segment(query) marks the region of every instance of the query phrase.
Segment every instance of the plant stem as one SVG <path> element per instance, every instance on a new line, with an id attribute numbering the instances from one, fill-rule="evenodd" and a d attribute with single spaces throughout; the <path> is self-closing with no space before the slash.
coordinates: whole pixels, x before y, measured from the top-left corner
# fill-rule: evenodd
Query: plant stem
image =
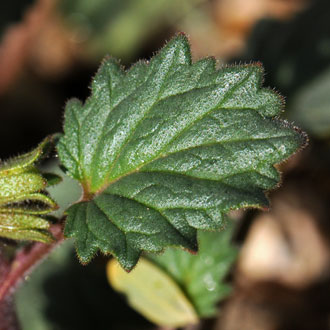
<path id="1" fill-rule="evenodd" d="M 13 330 L 19 330 L 20 328 L 15 311 L 15 309 L 13 301 L 13 297 L 9 296 L 3 300 L 0 304 L 0 329 Z"/>
<path id="2" fill-rule="evenodd" d="M 54 243 L 50 244 L 41 243 L 37 242 L 27 246 L 22 249 L 23 250 L 18 251 L 14 259 L 8 268 L 7 272 L 2 276 L 0 286 L 0 305 L 12 294 L 20 282 L 32 271 L 34 267 L 42 261 L 52 250 L 64 240 L 63 231 L 63 224 L 55 224 L 51 226 L 50 231 L 53 235 L 56 240 Z"/>

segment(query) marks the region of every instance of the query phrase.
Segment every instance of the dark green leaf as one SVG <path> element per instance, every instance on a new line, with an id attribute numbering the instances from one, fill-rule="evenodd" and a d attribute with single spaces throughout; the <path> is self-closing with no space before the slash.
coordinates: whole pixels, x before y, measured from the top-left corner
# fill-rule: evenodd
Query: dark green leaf
<path id="1" fill-rule="evenodd" d="M 93 81 L 91 97 L 83 104 L 77 100 L 72 100 L 67 104 L 65 116 L 64 135 L 59 141 L 58 148 L 60 159 L 70 175 L 81 183 L 84 189 L 84 201 L 69 208 L 65 235 L 76 238 L 78 254 L 82 262 L 88 262 L 98 249 L 106 253 L 113 253 L 127 270 L 135 265 L 142 250 L 157 252 L 169 245 L 181 246 L 191 250 L 197 250 L 196 229 L 216 229 L 222 226 L 224 213 L 232 209 L 251 206 L 260 207 L 269 205 L 263 191 L 276 187 L 279 181 L 279 175 L 273 165 L 287 158 L 304 143 L 304 136 L 285 122 L 275 119 L 282 109 L 282 100 L 275 92 L 261 88 L 263 71 L 259 64 L 216 69 L 214 59 L 208 58 L 192 64 L 189 45 L 185 35 L 177 35 L 149 63 L 139 62 L 126 72 L 112 59 L 105 60 Z"/>

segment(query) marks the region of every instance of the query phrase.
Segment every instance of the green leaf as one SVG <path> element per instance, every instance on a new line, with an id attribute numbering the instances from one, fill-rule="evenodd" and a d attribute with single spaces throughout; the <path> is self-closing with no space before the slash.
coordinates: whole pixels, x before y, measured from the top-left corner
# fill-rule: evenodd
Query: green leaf
<path id="1" fill-rule="evenodd" d="M 160 326 L 165 326 L 175 328 L 198 323 L 198 317 L 192 305 L 176 282 L 156 265 L 145 259 L 141 258 L 137 267 L 132 272 L 128 273 L 123 270 L 114 259 L 110 260 L 107 266 L 107 276 L 110 283 L 116 290 L 123 293 L 127 296 L 129 304 L 138 311 L 145 317 L 152 322 Z"/>
<path id="2" fill-rule="evenodd" d="M 17 240 L 31 240 L 49 243 L 53 241 L 52 235 L 46 230 L 49 228 L 49 222 L 39 217 L 27 214 L 23 214 L 11 212 L 11 210 L 7 210 L 7 213 L 2 210 L 0 212 L 0 236 Z"/>
<path id="3" fill-rule="evenodd" d="M 13 158 L 1 163 L 0 164 L 0 178 L 6 177 L 10 174 L 17 174 L 26 171 L 29 167 L 33 169 L 33 164 L 44 156 L 47 150 L 52 143 L 53 137 L 46 137 L 39 145 L 39 146 L 30 152 Z"/>
<path id="4" fill-rule="evenodd" d="M 8 174 L 5 176 L 0 177 L 0 184 L 1 188 L 0 193 L 0 204 L 8 203 L 12 202 L 18 199 L 24 198 L 27 194 L 44 189 L 47 185 L 46 181 L 38 172 L 35 168 L 29 168 L 25 171 L 17 174 Z"/>
<path id="5" fill-rule="evenodd" d="M 109 281 L 114 288 L 127 296 L 129 304 L 151 321 L 161 326 L 178 327 L 196 323 L 197 319 L 216 315 L 217 311 L 216 304 L 230 293 L 230 287 L 223 281 L 237 255 L 237 250 L 231 243 L 233 225 L 229 223 L 225 230 L 218 232 L 199 232 L 199 252 L 196 256 L 177 249 L 169 249 L 161 255 L 149 255 L 149 259 L 152 263 L 148 262 L 142 257 L 132 272 L 128 273 L 118 267 L 118 263 L 114 259 L 110 260 L 107 266 L 107 274 Z"/>
<path id="6" fill-rule="evenodd" d="M 43 173 L 43 177 L 47 180 L 48 187 L 59 184 L 61 181 L 62 183 L 62 178 L 60 176 L 53 173 Z"/>
<path id="7" fill-rule="evenodd" d="M 53 240 L 52 236 L 47 230 L 49 227 L 49 222 L 41 216 L 49 213 L 58 208 L 57 204 L 43 191 L 48 185 L 48 181 L 41 174 L 35 166 L 35 162 L 41 158 L 51 143 L 51 137 L 44 140 L 36 149 L 29 153 L 22 155 L 0 164 L 0 236 L 12 239 L 42 241 L 40 242 L 49 243 Z"/>
<path id="8" fill-rule="evenodd" d="M 161 251 L 165 246 L 181 246 L 190 250 L 197 251 L 196 229 L 219 229 L 223 224 L 224 214 L 230 210 L 248 206 L 261 207 L 269 205 L 263 191 L 276 187 L 281 178 L 273 165 L 286 159 L 304 143 L 305 137 L 287 123 L 276 118 L 282 107 L 282 99 L 272 91 L 261 88 L 263 71 L 260 65 L 233 66 L 216 70 L 214 58 L 206 58 L 192 64 L 189 45 L 186 37 L 181 34 L 174 38 L 149 62 L 139 62 L 128 71 L 124 71 L 114 59 L 105 60 L 93 80 L 91 97 L 83 104 L 77 100 L 70 100 L 66 106 L 64 132 L 58 144 L 60 160 L 70 175 L 82 184 L 85 193 L 82 201 L 69 208 L 65 233 L 69 237 L 75 237 L 78 255 L 82 262 L 87 263 L 97 251 L 114 254 L 124 268 L 131 269 L 136 263 L 142 250 L 153 252 Z"/>
<path id="9" fill-rule="evenodd" d="M 225 230 L 218 232 L 201 232 L 198 234 L 199 242 L 199 250 L 197 255 L 192 255 L 177 249 L 168 249 L 163 254 L 155 256 L 150 255 L 149 258 L 163 269 L 166 273 L 172 277 L 183 290 L 194 306 L 198 314 L 201 318 L 215 316 L 217 311 L 216 304 L 222 299 L 227 296 L 230 291 L 230 286 L 223 281 L 229 270 L 236 258 L 237 250 L 231 243 L 233 228 L 233 224 L 227 225 Z"/>

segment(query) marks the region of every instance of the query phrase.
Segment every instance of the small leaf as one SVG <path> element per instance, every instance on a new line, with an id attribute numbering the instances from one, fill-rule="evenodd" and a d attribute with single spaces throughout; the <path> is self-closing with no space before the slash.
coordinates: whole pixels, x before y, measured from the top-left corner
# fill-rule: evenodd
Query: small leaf
<path id="1" fill-rule="evenodd" d="M 4 209 L 0 207 L 0 211 L 6 209 L 12 209 L 16 213 L 42 214 L 46 214 L 51 212 L 57 209 L 58 205 L 48 196 L 44 193 L 32 193 L 28 194 L 15 198 L 14 203 L 10 203 L 6 204 Z"/>
<path id="2" fill-rule="evenodd" d="M 125 272 L 114 259 L 108 262 L 107 269 L 107 277 L 112 286 L 117 290 L 126 294 L 128 298 L 130 305 L 152 322 L 160 326 L 176 327 L 180 327 L 192 324 L 198 323 L 198 317 L 193 307 L 189 301 L 185 296 L 178 285 L 162 270 L 145 259 L 141 258 L 136 268 L 130 273 Z"/>
<path id="3" fill-rule="evenodd" d="M 282 108 L 282 99 L 272 91 L 261 88 L 263 71 L 260 65 L 234 66 L 216 70 L 214 58 L 206 58 L 192 64 L 189 45 L 186 37 L 180 34 L 169 42 L 149 63 L 140 62 L 125 72 L 113 58 L 104 61 L 92 82 L 92 94 L 84 104 L 77 100 L 68 101 L 65 113 L 64 135 L 59 139 L 58 150 L 61 162 L 67 168 L 68 174 L 82 184 L 84 191 L 84 199 L 67 210 L 66 236 L 75 237 L 78 255 L 82 262 L 87 263 L 98 250 L 115 255 L 123 267 L 130 269 L 135 265 L 142 250 L 153 252 L 161 251 L 167 246 L 179 246 L 197 251 L 196 229 L 217 229 L 222 227 L 225 213 L 232 209 L 247 207 L 263 207 L 269 205 L 264 192 L 275 187 L 281 178 L 273 165 L 287 158 L 305 143 L 305 136 L 285 122 L 276 119 Z"/>
<path id="4" fill-rule="evenodd" d="M 4 227 L 0 227 L 0 236 L 15 240 L 27 240 L 36 241 L 49 244 L 53 242 L 54 240 L 53 236 L 46 230 L 25 229 L 19 228 L 12 229 L 8 229 Z"/>
<path id="5" fill-rule="evenodd" d="M 20 173 L 26 170 L 29 166 L 33 165 L 36 161 L 40 159 L 48 148 L 52 141 L 52 137 L 50 136 L 46 138 L 41 142 L 37 148 L 30 152 L 16 157 L 8 160 L 6 162 L 0 163 L 0 178 L 4 176 L 8 176 L 10 174 L 15 174 Z"/>
<path id="6" fill-rule="evenodd" d="M 196 256 L 177 249 L 169 249 L 160 255 L 149 255 L 151 264 L 142 258 L 132 272 L 128 273 L 119 268 L 117 262 L 110 260 L 107 267 L 108 280 L 115 289 L 127 295 L 130 305 L 150 320 L 159 325 L 176 327 L 185 326 L 197 319 L 196 312 L 199 318 L 215 316 L 217 312 L 216 304 L 230 293 L 230 286 L 222 282 L 236 258 L 237 250 L 231 243 L 231 239 L 233 228 L 233 224 L 228 224 L 225 231 L 217 232 L 199 232 L 199 252 Z M 187 297 L 191 301 L 187 305 Z"/>
<path id="7" fill-rule="evenodd" d="M 27 171 L 23 171 L 19 173 L 12 174 L 8 174 L 5 176 L 0 177 L 0 185 L 1 189 L 0 192 L 0 204 L 3 204 L 12 202 L 15 200 L 20 199 L 28 194 L 38 191 L 43 190 L 47 185 L 46 181 L 35 168 L 28 168 Z"/>
<path id="8" fill-rule="evenodd" d="M 45 220 L 40 217 L 35 216 L 26 214 L 13 213 L 8 210 L 4 212 L 0 209 L 0 236 L 12 239 L 21 240 L 31 240 L 38 241 L 46 243 L 51 243 L 53 240 L 52 236 L 47 230 L 49 227 L 49 223 Z"/>
<path id="9" fill-rule="evenodd" d="M 46 147 L 47 149 L 52 141 L 50 137 L 44 140 L 36 149 L 29 153 L 19 156 L 4 163 L 0 164 L 0 236 L 12 239 L 41 241 L 39 242 L 49 243 L 53 240 L 52 235 L 47 231 L 49 227 L 49 222 L 41 216 L 49 213 L 58 208 L 57 204 L 43 191 L 48 185 L 47 179 L 43 177 L 34 164 L 37 161 L 44 155 Z"/>
<path id="10" fill-rule="evenodd" d="M 58 175 L 51 173 L 43 173 L 43 177 L 46 179 L 47 183 L 47 185 L 48 187 L 59 184 L 62 180 L 62 178 Z"/>
<path id="11" fill-rule="evenodd" d="M 170 275 L 183 290 L 194 306 L 198 314 L 201 318 L 215 316 L 217 312 L 216 304 L 222 299 L 227 296 L 230 291 L 230 287 L 223 281 L 236 257 L 237 253 L 237 249 L 231 244 L 231 240 L 233 228 L 233 224 L 228 224 L 225 229 L 220 232 L 201 232 L 198 234 L 199 242 L 199 250 L 197 255 L 192 255 L 177 249 L 169 249 L 162 254 L 157 256 L 149 255 L 150 259 Z"/>

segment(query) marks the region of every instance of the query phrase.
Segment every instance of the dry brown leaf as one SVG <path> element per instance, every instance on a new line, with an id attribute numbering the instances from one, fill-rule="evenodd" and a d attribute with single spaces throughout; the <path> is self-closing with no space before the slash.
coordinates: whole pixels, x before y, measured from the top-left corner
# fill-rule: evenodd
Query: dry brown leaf
<path id="1" fill-rule="evenodd" d="M 27 65 L 34 71 L 41 75 L 52 76 L 61 74 L 67 70 L 72 64 L 74 60 L 76 52 L 76 46 L 64 28 L 55 10 L 57 0 L 37 0 L 34 5 L 26 11 L 23 21 L 9 27 L 6 32 L 0 45 L 0 95 L 2 95 L 7 91 Z"/>

